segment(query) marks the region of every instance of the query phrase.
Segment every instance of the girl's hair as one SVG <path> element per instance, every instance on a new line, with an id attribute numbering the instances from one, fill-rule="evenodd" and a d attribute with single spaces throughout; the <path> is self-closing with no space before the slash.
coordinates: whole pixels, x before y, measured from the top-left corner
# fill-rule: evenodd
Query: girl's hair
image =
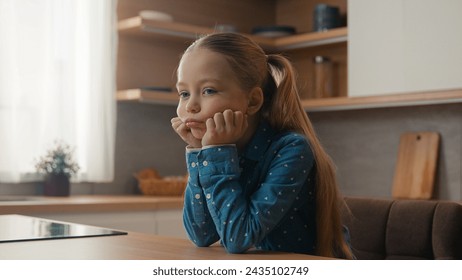
<path id="1" fill-rule="evenodd" d="M 268 121 L 273 128 L 279 131 L 294 131 L 304 134 L 308 139 L 315 158 L 316 174 L 316 225 L 317 229 L 316 254 L 328 257 L 341 257 L 350 259 L 353 257 L 349 247 L 344 238 L 340 210 L 344 203 L 337 186 L 334 164 L 323 148 L 304 109 L 301 104 L 297 90 L 295 72 L 290 61 L 281 55 L 275 54 L 266 55 L 262 48 L 245 36 L 234 33 L 215 33 L 198 39 L 187 49 L 185 53 L 199 47 L 222 54 L 226 57 L 242 88 L 249 91 L 255 87 L 260 87 L 264 94 L 264 101 L 261 111 L 262 117 Z"/>

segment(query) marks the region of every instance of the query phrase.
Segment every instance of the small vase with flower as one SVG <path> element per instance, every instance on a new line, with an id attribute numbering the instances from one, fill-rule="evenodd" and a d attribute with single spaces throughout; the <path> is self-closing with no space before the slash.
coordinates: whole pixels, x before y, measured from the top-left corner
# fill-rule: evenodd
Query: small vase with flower
<path id="1" fill-rule="evenodd" d="M 70 178 L 76 174 L 80 168 L 79 166 L 72 158 L 74 150 L 67 144 L 61 141 L 55 141 L 55 147 L 47 151 L 46 155 L 43 156 L 38 159 L 35 166 L 38 173 L 43 174 L 45 179 L 44 184 L 44 195 L 49 196 L 69 196 L 70 192 Z"/>

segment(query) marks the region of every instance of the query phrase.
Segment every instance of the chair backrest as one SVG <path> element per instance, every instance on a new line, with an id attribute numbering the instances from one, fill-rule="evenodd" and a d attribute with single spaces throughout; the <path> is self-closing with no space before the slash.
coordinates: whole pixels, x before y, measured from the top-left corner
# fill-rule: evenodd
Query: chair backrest
<path id="1" fill-rule="evenodd" d="M 344 222 L 350 231 L 351 242 L 355 256 L 359 259 L 462 259 L 462 206 L 457 202 L 429 200 L 401 200 L 351 197 L 346 197 L 345 200 L 349 210 L 342 213 Z"/>

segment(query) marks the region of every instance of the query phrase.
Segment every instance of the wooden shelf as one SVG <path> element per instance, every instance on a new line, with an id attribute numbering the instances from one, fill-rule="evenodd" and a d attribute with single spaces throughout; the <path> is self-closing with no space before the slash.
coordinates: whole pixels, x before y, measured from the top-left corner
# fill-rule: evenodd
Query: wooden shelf
<path id="1" fill-rule="evenodd" d="M 318 32 L 306 33 L 288 36 L 283 37 L 275 38 L 273 44 L 275 49 L 280 51 L 285 50 L 290 50 L 299 49 L 318 46 L 338 43 L 347 42 L 348 36 L 348 31 L 347 27 L 338 28 L 329 30 L 324 32 Z"/>
<path id="2" fill-rule="evenodd" d="M 134 101 L 146 103 L 160 104 L 171 105 L 178 105 L 178 95 L 173 92 L 153 91 L 138 89 L 128 89 L 124 90 L 117 91 L 116 96 L 117 101 Z"/>
<path id="3" fill-rule="evenodd" d="M 306 111 L 310 112 L 325 111 L 334 111 L 358 109 L 381 108 L 407 106 L 442 104 L 457 103 L 462 103 L 462 89 L 430 92 L 423 92 L 374 96 L 356 97 L 346 97 L 326 98 L 302 100 L 302 104 Z M 178 96 L 174 93 L 155 91 L 149 91 L 138 89 L 122 90 L 117 92 L 117 101 L 134 101 L 146 103 L 172 105 L 176 106 L 178 103 Z"/>
<path id="4" fill-rule="evenodd" d="M 171 22 L 151 20 L 144 19 L 139 16 L 120 20 L 118 24 L 118 29 L 120 34 L 150 38 L 162 38 L 184 43 L 193 41 L 202 35 L 213 33 L 215 30 L 211 28 L 175 22 Z M 347 41 L 347 28 L 339 28 L 324 32 L 300 34 L 276 38 L 270 38 L 248 34 L 243 34 L 256 42 L 263 48 L 268 51 L 278 51 L 291 50 L 343 42 Z M 148 103 L 176 105 L 178 101 L 178 97 L 174 94 L 169 94 L 164 92 L 148 91 L 137 89 L 122 90 L 117 92 L 117 101 L 136 101 Z"/>
<path id="5" fill-rule="evenodd" d="M 462 102 L 462 89 L 444 91 L 411 93 L 361 97 L 344 97 L 303 100 L 302 102 L 304 107 L 307 111 L 326 111 L 358 109 L 421 105 L 432 104 L 441 104 Z M 137 16 L 119 21 L 118 26 L 119 33 L 122 34 L 146 37 L 161 37 L 183 42 L 189 42 L 196 39 L 202 35 L 213 33 L 215 29 L 183 23 L 147 20 Z M 342 27 L 324 32 L 318 32 L 299 34 L 276 38 L 269 38 L 247 34 L 244 34 L 262 46 L 264 49 L 272 51 L 279 51 L 300 49 L 323 45 L 333 44 L 347 42 L 348 38 L 348 31 L 346 27 Z M 139 89 L 130 89 L 117 92 L 117 100 L 122 101 L 135 101 L 160 104 L 176 105 L 178 101 L 177 95 L 173 93 L 169 93 L 152 91 L 147 91 Z"/>
<path id="6" fill-rule="evenodd" d="M 324 111 L 333 111 L 359 109 L 380 108 L 425 105 L 441 104 L 458 103 L 462 103 L 462 89 L 455 89 L 457 90 L 452 90 L 428 92 L 421 92 L 401 94 L 382 95 L 376 96 L 354 97 L 348 97 L 326 98 L 318 99 L 302 100 L 303 107 L 309 112 Z"/>
<path id="7" fill-rule="evenodd" d="M 120 34 L 134 35 L 141 36 L 153 36 L 157 35 L 162 36 L 166 36 L 174 39 L 185 40 L 183 39 L 194 40 L 199 36 L 203 34 L 207 34 L 213 32 L 213 29 L 209 28 L 174 22 L 161 21 L 151 20 L 142 19 L 139 15 L 135 17 L 129 18 L 118 21 L 118 30 Z"/>
<path id="8" fill-rule="evenodd" d="M 120 34 L 134 35 L 137 36 L 168 37 L 173 40 L 184 41 L 191 41 L 196 39 L 202 35 L 214 33 L 215 29 L 199 26 L 175 22 L 167 22 L 163 21 L 147 20 L 137 16 L 119 21 L 118 28 Z M 270 38 L 248 34 L 242 34 L 257 42 L 263 48 L 267 50 L 276 51 L 291 50 L 330 44 L 343 42 L 347 42 L 347 27 L 329 30 L 325 32 L 318 32 L 298 34 L 276 38 Z"/>

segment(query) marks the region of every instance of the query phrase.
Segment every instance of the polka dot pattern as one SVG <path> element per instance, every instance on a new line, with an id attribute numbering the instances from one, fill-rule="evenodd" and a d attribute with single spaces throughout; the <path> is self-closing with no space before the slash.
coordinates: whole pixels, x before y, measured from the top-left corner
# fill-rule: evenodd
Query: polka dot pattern
<path id="1" fill-rule="evenodd" d="M 205 147 L 199 151 L 186 152 L 187 165 L 190 176 L 185 194 L 184 215 L 184 226 L 191 240 L 198 246 L 208 246 L 218 241 L 230 252 L 242 252 L 253 246 L 265 250 L 276 250 L 301 253 L 313 253 L 315 246 L 315 176 L 314 159 L 308 142 L 304 136 L 296 133 L 277 133 L 267 124 L 263 122 L 243 152 L 239 153 L 234 145 L 225 145 Z"/>

